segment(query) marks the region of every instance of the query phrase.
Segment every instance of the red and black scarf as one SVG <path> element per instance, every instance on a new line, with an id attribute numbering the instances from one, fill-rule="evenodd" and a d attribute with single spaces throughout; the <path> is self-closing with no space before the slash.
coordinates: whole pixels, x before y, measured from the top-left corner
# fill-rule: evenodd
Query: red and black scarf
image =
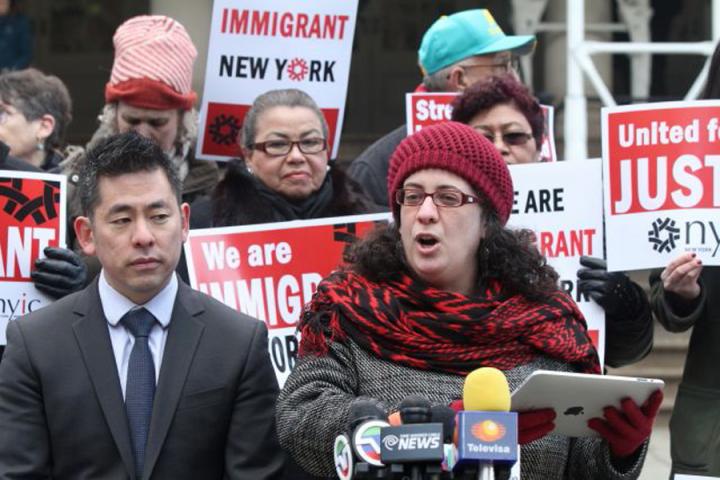
<path id="1" fill-rule="evenodd" d="M 533 302 L 520 295 L 502 296 L 498 288 L 487 290 L 484 296 L 469 296 L 435 289 L 405 275 L 398 281 L 375 283 L 358 274 L 344 270 L 335 273 L 322 282 L 304 313 L 299 326 L 301 333 L 300 355 L 325 355 L 330 342 L 350 338 L 363 348 L 386 360 L 416 368 L 465 375 L 479 367 L 492 366 L 505 371 L 530 362 L 538 356 L 546 356 L 575 365 L 582 372 L 601 373 L 597 353 L 588 335 L 584 317 L 570 297 L 561 291 L 555 292 L 542 302 Z"/>

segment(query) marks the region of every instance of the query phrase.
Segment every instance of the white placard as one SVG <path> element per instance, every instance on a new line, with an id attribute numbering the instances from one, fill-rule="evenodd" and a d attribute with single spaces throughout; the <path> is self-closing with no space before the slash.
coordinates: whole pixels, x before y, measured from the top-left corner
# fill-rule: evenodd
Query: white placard
<path id="1" fill-rule="evenodd" d="M 245 114 L 256 97 L 269 90 L 295 88 L 305 91 L 315 100 L 325 115 L 328 123 L 332 159 L 337 153 L 345 106 L 358 0 L 315 0 L 311 3 L 286 0 L 214 0 L 197 147 L 197 158 L 227 160 L 240 154 L 237 139 Z"/>
<path id="2" fill-rule="evenodd" d="M 604 364 L 605 344 L 605 311 L 593 301 L 579 294 L 577 287 L 577 270 L 581 267 L 578 260 L 581 255 L 603 257 L 602 193 L 600 158 L 575 162 L 555 162 L 547 164 L 527 164 L 510 166 L 515 192 L 515 202 L 508 226 L 518 228 L 528 228 L 535 232 L 538 248 L 559 274 L 561 287 L 575 300 L 586 319 L 590 335 L 597 347 L 601 363 Z"/>
<path id="3" fill-rule="evenodd" d="M 682 253 L 695 253 L 705 265 L 720 265 L 720 223 L 717 218 L 720 196 L 720 100 L 690 102 L 671 102 L 604 108 L 602 112 L 603 160 L 608 269 L 612 271 L 663 267 Z"/>

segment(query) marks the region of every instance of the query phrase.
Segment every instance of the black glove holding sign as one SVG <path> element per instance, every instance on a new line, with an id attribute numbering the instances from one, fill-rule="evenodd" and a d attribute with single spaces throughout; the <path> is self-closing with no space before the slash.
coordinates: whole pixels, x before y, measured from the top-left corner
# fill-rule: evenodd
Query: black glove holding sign
<path id="1" fill-rule="evenodd" d="M 87 269 L 84 262 L 80 256 L 71 250 L 57 247 L 46 247 L 44 250 L 45 258 L 38 258 L 35 262 L 35 269 L 31 273 L 31 277 L 37 289 L 57 299 L 61 298 L 71 293 L 81 290 L 85 286 L 87 275 Z"/>
<path id="2" fill-rule="evenodd" d="M 640 315 L 644 309 L 645 299 L 640 287 L 633 282 L 623 272 L 608 272 L 606 261 L 597 257 L 581 256 L 580 263 L 584 268 L 580 268 L 577 272 L 578 281 L 576 286 L 580 292 L 587 295 L 599 304 L 605 311 L 607 315 L 614 316 L 632 317 L 634 315 Z"/>

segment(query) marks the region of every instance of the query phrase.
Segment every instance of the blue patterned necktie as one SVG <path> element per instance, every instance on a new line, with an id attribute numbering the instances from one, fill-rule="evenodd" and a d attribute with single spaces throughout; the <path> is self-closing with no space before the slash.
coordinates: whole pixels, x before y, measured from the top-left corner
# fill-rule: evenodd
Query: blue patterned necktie
<path id="1" fill-rule="evenodd" d="M 127 373 L 125 400 L 125 406 L 131 435 L 137 479 L 141 479 L 144 463 L 146 446 L 152 412 L 155 389 L 155 368 L 148 342 L 148 337 L 152 328 L 156 321 L 155 317 L 144 308 L 130 310 L 120 321 L 135 338 L 135 342 L 129 358 Z"/>

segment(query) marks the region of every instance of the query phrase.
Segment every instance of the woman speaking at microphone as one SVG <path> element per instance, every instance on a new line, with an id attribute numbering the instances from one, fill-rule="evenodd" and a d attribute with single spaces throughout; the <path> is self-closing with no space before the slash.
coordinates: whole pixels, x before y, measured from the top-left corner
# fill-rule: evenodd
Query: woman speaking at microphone
<path id="1" fill-rule="evenodd" d="M 391 158 L 387 181 L 395 224 L 375 231 L 346 254 L 344 266 L 322 282 L 300 321 L 300 359 L 280 395 L 277 410 L 278 431 L 281 443 L 308 472 L 325 477 L 334 475 L 332 448 L 335 437 L 346 430 L 349 408 L 357 398 L 377 398 L 391 413 L 407 395 L 416 394 L 442 405 L 460 397 L 465 376 L 478 367 L 491 366 L 504 370 L 512 390 L 536 369 L 600 373 L 597 354 L 587 334 L 585 321 L 572 299 L 557 288 L 557 274 L 536 250 L 529 231 L 511 231 L 505 227 L 513 202 L 513 188 L 508 168 L 494 145 L 467 125 L 450 122 L 426 128 L 402 141 Z M 655 398 L 642 408 L 632 403 L 610 413 L 598 429 L 605 438 L 572 438 L 546 434 L 553 428 L 551 412 L 519 416 L 522 479 L 637 479 L 659 400 Z"/>

